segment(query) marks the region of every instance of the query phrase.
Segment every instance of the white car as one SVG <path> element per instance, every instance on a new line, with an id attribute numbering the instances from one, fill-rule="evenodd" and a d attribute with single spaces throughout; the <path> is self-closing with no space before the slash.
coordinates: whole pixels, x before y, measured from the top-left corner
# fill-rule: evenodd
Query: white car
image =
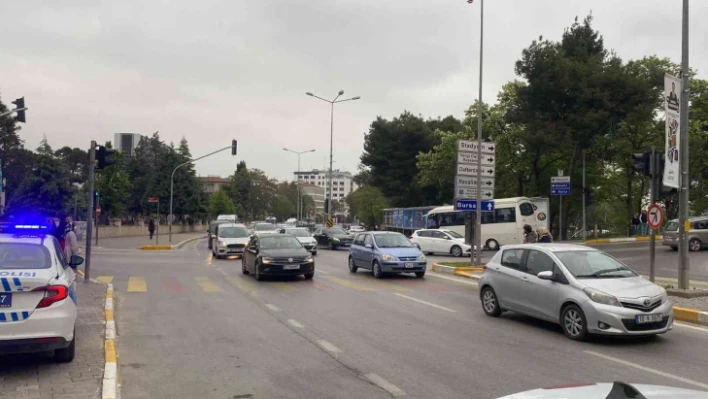
<path id="1" fill-rule="evenodd" d="M 529 391 L 517 393 L 497 399 L 565 399 L 569 398 L 578 399 L 636 398 L 655 399 L 704 399 L 708 398 L 708 392 L 665 386 L 642 384 L 631 384 L 620 382 L 613 383 L 588 383 L 582 384 L 574 383 L 537 389 Z"/>
<path id="2" fill-rule="evenodd" d="M 57 239 L 48 234 L 47 226 L 24 224 L 12 226 L 4 224 L 0 230 L 0 355 L 19 353 L 53 351 L 57 362 L 71 362 L 75 355 L 75 328 L 77 317 L 76 279 L 74 269 L 83 262 L 83 258 L 77 255 L 67 261 Z"/>
<path id="3" fill-rule="evenodd" d="M 283 232 L 284 234 L 288 234 L 293 236 L 304 246 L 306 250 L 310 252 L 313 256 L 317 254 L 317 242 L 307 228 L 286 228 Z"/>
<path id="4" fill-rule="evenodd" d="M 366 231 L 367 230 L 360 226 L 351 226 L 349 230 L 348 231 L 350 234 L 361 233 Z"/>
<path id="5" fill-rule="evenodd" d="M 450 254 L 457 257 L 464 256 L 471 256 L 472 246 L 465 244 L 463 236 L 453 231 L 440 229 L 423 229 L 415 231 L 411 237 L 409 237 L 410 241 L 418 245 L 421 251 L 428 254 L 439 253 Z"/>
<path id="6" fill-rule="evenodd" d="M 214 257 L 218 259 L 232 255 L 242 256 L 250 239 L 250 235 L 248 230 L 243 224 L 229 223 L 223 223 L 216 226 L 214 240 L 212 246 L 212 252 Z"/>

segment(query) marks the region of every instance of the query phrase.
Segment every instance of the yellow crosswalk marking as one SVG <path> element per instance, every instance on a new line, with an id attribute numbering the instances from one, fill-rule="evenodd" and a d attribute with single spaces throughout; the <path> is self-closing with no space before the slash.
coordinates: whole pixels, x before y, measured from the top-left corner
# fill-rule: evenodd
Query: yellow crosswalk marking
<path id="1" fill-rule="evenodd" d="M 222 290 L 220 286 L 208 278 L 206 277 L 195 277 L 195 280 L 198 285 L 206 292 L 210 293 L 221 292 Z"/>
<path id="2" fill-rule="evenodd" d="M 290 292 L 296 290 L 292 283 L 288 282 L 268 282 L 267 285 L 274 288 L 279 291 L 286 292 Z"/>
<path id="3" fill-rule="evenodd" d="M 128 282 L 128 286 L 127 291 L 130 292 L 147 292 L 147 288 L 145 279 L 142 277 L 130 277 Z"/>
<path id="4" fill-rule="evenodd" d="M 226 277 L 227 281 L 232 285 L 237 288 L 241 290 L 249 293 L 254 296 L 258 295 L 257 293 L 258 289 L 257 285 L 252 282 L 245 279 L 246 278 L 234 277 Z"/>
<path id="5" fill-rule="evenodd" d="M 113 278 L 113 276 L 100 276 L 96 279 L 99 281 L 107 284 L 112 282 Z"/>
<path id="6" fill-rule="evenodd" d="M 373 279 L 372 276 L 361 275 L 363 276 L 354 275 L 352 278 L 359 280 L 375 287 L 384 289 L 388 289 L 399 292 L 403 292 L 410 291 L 410 289 L 401 286 L 393 283 L 390 283 Z"/>
<path id="7" fill-rule="evenodd" d="M 363 285 L 352 282 L 347 280 L 332 276 L 325 276 L 325 278 L 335 283 L 348 288 L 360 291 L 374 291 L 374 289 Z"/>

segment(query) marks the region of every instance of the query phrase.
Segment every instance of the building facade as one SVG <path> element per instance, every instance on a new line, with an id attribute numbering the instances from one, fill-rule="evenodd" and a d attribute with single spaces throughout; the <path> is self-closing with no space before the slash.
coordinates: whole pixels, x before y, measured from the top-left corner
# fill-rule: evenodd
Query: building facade
<path id="1" fill-rule="evenodd" d="M 216 176 L 207 176 L 205 177 L 199 177 L 200 182 L 202 186 L 204 192 L 211 194 L 218 192 L 224 184 L 230 183 L 228 178 L 223 178 Z"/>
<path id="2" fill-rule="evenodd" d="M 309 196 L 313 200 L 315 207 L 314 214 L 307 214 L 303 216 L 307 220 L 315 220 L 317 215 L 324 215 L 324 202 L 325 204 L 324 188 L 313 184 L 307 183 L 301 183 L 302 194 Z"/>
<path id="3" fill-rule="evenodd" d="M 131 133 L 115 133 L 114 136 L 113 146 L 116 150 L 124 153 L 129 156 L 132 156 L 140 141 L 143 136 L 139 134 Z"/>
<path id="4" fill-rule="evenodd" d="M 354 177 L 350 172 L 335 170 L 332 173 L 332 199 L 342 204 L 344 208 L 344 212 L 338 212 L 339 214 L 348 215 L 348 208 L 345 199 L 350 193 L 357 190 L 358 186 L 354 181 Z M 328 171 L 315 169 L 308 171 L 294 172 L 294 180 L 303 184 L 309 184 L 320 187 L 324 190 L 324 198 L 326 198 L 328 189 L 329 177 Z M 323 200 L 323 211 L 324 209 L 324 199 Z"/>

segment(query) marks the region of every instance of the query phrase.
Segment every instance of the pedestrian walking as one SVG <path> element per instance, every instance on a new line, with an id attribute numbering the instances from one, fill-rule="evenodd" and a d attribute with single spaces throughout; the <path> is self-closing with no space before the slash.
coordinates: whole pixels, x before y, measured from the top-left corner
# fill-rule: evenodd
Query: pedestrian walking
<path id="1" fill-rule="evenodd" d="M 73 255 L 78 255 L 79 253 L 78 240 L 75 231 L 73 228 L 67 229 L 64 237 L 65 243 L 64 254 L 68 263 Z M 73 222 L 68 224 L 73 227 Z"/>
<path id="2" fill-rule="evenodd" d="M 545 227 L 541 227 L 538 232 L 538 242 L 541 243 L 551 243 L 552 241 L 552 236 L 548 229 Z"/>
<path id="3" fill-rule="evenodd" d="M 632 226 L 631 235 L 634 236 L 638 235 L 640 228 L 640 223 L 639 214 L 635 213 L 632 218 L 631 222 Z"/>
<path id="4" fill-rule="evenodd" d="M 643 236 L 647 236 L 648 234 L 648 219 L 647 212 L 646 210 L 642 210 L 640 217 L 641 229 L 641 235 Z"/>
<path id="5" fill-rule="evenodd" d="M 155 230 L 155 224 L 153 219 L 150 219 L 148 227 L 150 238 L 152 240 Z"/>
<path id="6" fill-rule="evenodd" d="M 523 226 L 524 231 L 524 235 L 522 243 L 524 244 L 529 243 L 536 243 L 537 241 L 537 234 L 530 225 L 527 224 Z"/>

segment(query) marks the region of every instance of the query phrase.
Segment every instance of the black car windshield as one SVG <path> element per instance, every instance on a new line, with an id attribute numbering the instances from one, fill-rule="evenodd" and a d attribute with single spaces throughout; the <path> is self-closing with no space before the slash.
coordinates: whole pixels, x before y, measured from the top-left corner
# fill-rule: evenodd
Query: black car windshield
<path id="1" fill-rule="evenodd" d="M 375 234 L 374 237 L 376 244 L 379 248 L 413 247 L 411 243 L 406 237 L 401 234 L 394 233 L 392 234 Z"/>
<path id="2" fill-rule="evenodd" d="M 462 235 L 456 232 L 447 230 L 444 232 L 446 233 L 452 237 L 456 239 L 463 238 L 465 238 Z"/>
<path id="3" fill-rule="evenodd" d="M 327 234 L 336 235 L 344 235 L 348 234 L 347 232 L 340 228 L 329 228 L 331 229 L 327 229 L 326 232 Z"/>
<path id="4" fill-rule="evenodd" d="M 274 236 L 262 237 L 260 240 L 260 248 L 265 250 L 272 249 L 294 249 L 303 248 L 299 241 L 295 238 L 291 236 L 283 235 L 278 236 Z"/>
<path id="5" fill-rule="evenodd" d="M 272 231 L 276 230 L 276 226 L 272 224 L 268 223 L 264 223 L 260 224 L 256 224 L 255 226 L 255 230 L 258 231 Z"/>
<path id="6" fill-rule="evenodd" d="M 241 227 L 220 227 L 218 231 L 219 237 L 226 238 L 245 238 L 249 236 L 248 232 L 245 228 Z"/>
<path id="7" fill-rule="evenodd" d="M 310 237 L 311 233 L 306 229 L 302 229 L 298 228 L 299 229 L 286 229 L 284 233 L 292 235 L 296 237 Z"/>
<path id="8" fill-rule="evenodd" d="M 603 252 L 599 251 L 560 251 L 555 254 L 572 275 L 577 278 L 613 278 L 634 277 L 638 275 L 631 269 L 614 258 Z"/>
<path id="9" fill-rule="evenodd" d="M 33 244 L 7 243 L 0 243 L 0 270 L 5 269 L 44 269 L 49 268 L 51 264 L 49 252 L 43 245 Z"/>

